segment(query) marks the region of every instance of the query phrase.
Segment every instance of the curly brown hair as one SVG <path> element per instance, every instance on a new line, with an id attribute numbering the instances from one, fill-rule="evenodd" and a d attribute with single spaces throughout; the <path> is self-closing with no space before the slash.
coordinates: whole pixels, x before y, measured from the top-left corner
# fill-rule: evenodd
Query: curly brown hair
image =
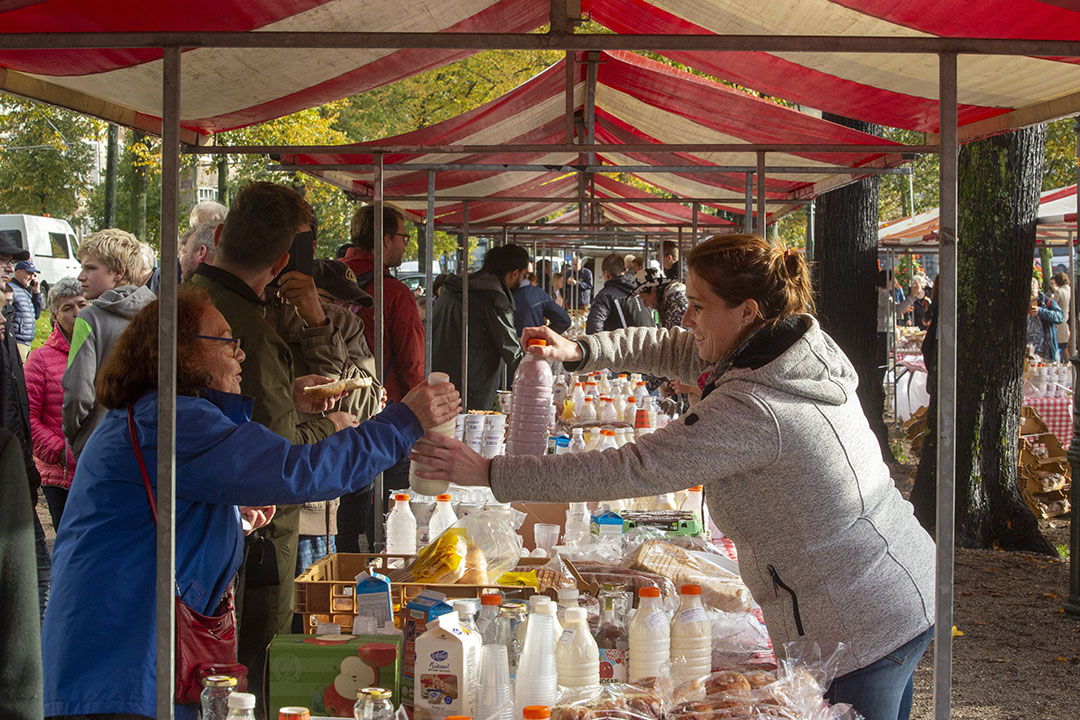
<path id="1" fill-rule="evenodd" d="M 108 356 L 95 384 L 96 400 L 105 407 L 112 409 L 124 408 L 147 393 L 157 389 L 158 357 L 159 301 L 155 300 L 142 309 L 131 321 Z M 199 331 L 201 319 L 205 311 L 214 306 L 210 296 L 201 288 L 184 284 L 178 289 L 176 334 L 177 348 L 177 395 L 197 395 L 200 389 L 208 387 L 212 377 L 204 367 L 194 337 Z"/>

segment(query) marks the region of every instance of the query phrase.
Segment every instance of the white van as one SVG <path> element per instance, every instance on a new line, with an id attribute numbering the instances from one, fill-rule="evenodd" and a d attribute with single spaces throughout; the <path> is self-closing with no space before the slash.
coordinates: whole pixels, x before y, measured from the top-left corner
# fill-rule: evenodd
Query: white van
<path id="1" fill-rule="evenodd" d="M 61 219 L 20 214 L 0 215 L 0 236 L 15 245 L 30 250 L 31 259 L 40 272 L 39 279 L 43 292 L 47 292 L 47 287 L 63 277 L 78 277 L 82 266 L 75 255 L 79 240 L 68 222 Z"/>

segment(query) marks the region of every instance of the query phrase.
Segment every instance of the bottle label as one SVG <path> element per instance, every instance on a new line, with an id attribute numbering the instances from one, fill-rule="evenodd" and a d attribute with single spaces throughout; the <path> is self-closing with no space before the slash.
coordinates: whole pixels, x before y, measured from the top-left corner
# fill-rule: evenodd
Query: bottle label
<path id="1" fill-rule="evenodd" d="M 565 629 L 559 640 L 559 643 L 562 644 L 568 645 L 572 644 L 576 635 L 576 630 L 572 629 Z"/>
<path id="2" fill-rule="evenodd" d="M 657 611 L 652 613 L 645 618 L 645 625 L 651 630 L 657 630 L 668 625 L 669 623 L 666 615 L 662 612 Z"/>
<path id="3" fill-rule="evenodd" d="M 624 683 L 628 682 L 628 649 L 599 649 L 599 671 L 601 684 Z"/>
<path id="4" fill-rule="evenodd" d="M 682 625 L 706 621 L 707 617 L 705 610 L 701 607 L 691 607 L 680 612 L 677 617 L 678 624 Z"/>

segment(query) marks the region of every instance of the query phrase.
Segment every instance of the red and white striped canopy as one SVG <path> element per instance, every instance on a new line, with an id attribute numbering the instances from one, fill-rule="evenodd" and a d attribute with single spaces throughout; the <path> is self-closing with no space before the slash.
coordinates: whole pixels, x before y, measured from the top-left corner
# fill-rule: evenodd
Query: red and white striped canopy
<path id="1" fill-rule="evenodd" d="M 595 93 L 596 141 L 602 144 L 711 143 L 771 142 L 776 143 L 889 144 L 882 139 L 787 108 L 629 52 L 600 53 Z M 404 166 L 446 163 L 541 165 L 551 167 L 533 172 L 496 172 L 489 170 L 446 170 L 436 173 L 436 195 L 488 198 L 499 196 L 565 198 L 565 202 L 469 202 L 470 226 L 516 223 L 544 217 L 578 199 L 577 181 L 568 166 L 578 162 L 576 153 L 549 153 L 460 156 L 438 153 L 385 155 L 384 194 L 418 218 L 426 213 L 427 170 L 407 171 Z M 420 130 L 368 143 L 374 145 L 446 145 L 553 144 L 564 141 L 565 59 L 508 93 L 472 111 Z M 717 198 L 743 195 L 745 188 L 744 171 L 700 173 L 689 168 L 715 167 L 748 167 L 748 153 L 609 153 L 597 154 L 597 163 L 622 166 L 687 166 L 687 172 L 633 172 L 634 177 L 673 197 Z M 783 201 L 810 197 L 859 177 L 859 168 L 900 165 L 901 156 L 854 152 L 844 153 L 769 154 L 769 165 L 808 168 L 803 173 L 766 176 L 766 198 L 780 204 L 769 215 L 790 209 Z M 658 206 L 603 204 L 606 220 L 623 224 L 662 222 L 690 224 L 691 209 L 674 202 Z M 319 170 L 315 167 L 308 171 L 361 196 L 372 196 L 371 170 Z M 375 160 L 370 153 L 288 155 L 282 160 L 289 165 L 369 165 Z M 646 197 L 650 193 L 599 175 L 595 180 L 596 197 Z M 462 222 L 462 202 L 436 202 L 436 222 L 455 224 Z M 584 110 L 586 91 L 585 62 L 575 62 L 574 110 Z M 825 174 L 814 170 L 835 167 L 851 168 L 851 174 Z M 741 214 L 742 206 L 710 203 Z M 721 224 L 702 215 L 700 224 Z"/>
<path id="2" fill-rule="evenodd" d="M 177 4 L 131 0 L 0 0 L 0 90 L 37 98 L 155 133 L 160 129 L 162 60 L 160 50 L 3 50 L 3 35 L 33 32 L 236 31 L 359 31 L 512 33 L 533 31 L 548 22 L 548 0 L 188 0 Z M 1077 40 L 1080 36 L 1080 8 L 1069 0 L 875 0 L 583 0 L 583 12 L 617 33 L 809 35 Z M 182 66 L 182 122 L 184 139 L 263 121 L 363 91 L 460 58 L 469 50 L 347 50 L 198 48 L 184 52 Z M 932 133 L 937 131 L 937 65 L 934 56 L 898 54 L 723 52 L 668 52 L 669 56 L 691 67 L 800 104 L 854 118 Z M 960 137 L 973 137 L 1080 112 L 1080 70 L 1075 59 L 964 55 L 959 58 Z"/>

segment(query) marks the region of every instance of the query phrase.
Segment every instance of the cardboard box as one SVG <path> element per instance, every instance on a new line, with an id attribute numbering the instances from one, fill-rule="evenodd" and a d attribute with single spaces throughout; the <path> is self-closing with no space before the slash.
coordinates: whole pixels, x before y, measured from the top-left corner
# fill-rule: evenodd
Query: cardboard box
<path id="1" fill-rule="evenodd" d="M 393 691 L 392 703 L 397 706 L 400 701 L 402 640 L 400 635 L 321 635 L 279 635 L 271 642 L 268 655 L 269 717 L 276 718 L 281 706 L 307 706 L 314 716 L 343 717 L 352 718 L 357 689 L 368 687 L 381 687 Z"/>
<path id="2" fill-rule="evenodd" d="M 446 600 L 446 596 L 441 593 L 426 589 L 406 604 L 404 620 L 404 637 L 401 690 L 401 701 L 407 709 L 412 710 L 414 705 L 416 649 L 416 640 L 426 631 L 429 624 L 439 617 L 453 612 L 452 606 Z"/>

